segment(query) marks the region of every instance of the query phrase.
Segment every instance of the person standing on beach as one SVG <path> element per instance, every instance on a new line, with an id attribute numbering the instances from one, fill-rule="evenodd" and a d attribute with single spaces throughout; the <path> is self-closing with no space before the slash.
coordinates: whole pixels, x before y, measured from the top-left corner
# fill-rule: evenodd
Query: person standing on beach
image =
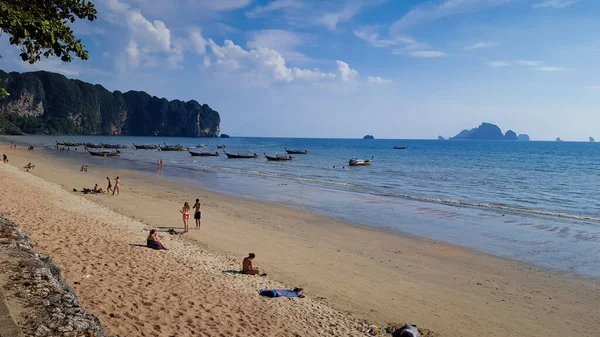
<path id="1" fill-rule="evenodd" d="M 111 179 L 108 177 L 106 177 L 107 181 L 108 181 L 107 192 L 108 193 L 113 192 L 112 183 Z"/>
<path id="2" fill-rule="evenodd" d="M 118 175 L 115 179 L 115 185 L 113 191 L 113 195 L 117 194 L 117 196 L 119 195 L 120 191 L 120 178 Z"/>
<path id="3" fill-rule="evenodd" d="M 201 208 L 202 204 L 199 199 L 196 199 L 196 202 L 193 207 L 195 208 L 195 212 L 194 217 L 196 224 L 196 229 L 200 229 L 201 221 Z"/>
<path id="4" fill-rule="evenodd" d="M 180 211 L 183 215 L 184 231 L 186 234 L 189 230 L 189 223 L 190 211 L 190 207 L 188 202 L 185 202 L 183 207 Z"/>

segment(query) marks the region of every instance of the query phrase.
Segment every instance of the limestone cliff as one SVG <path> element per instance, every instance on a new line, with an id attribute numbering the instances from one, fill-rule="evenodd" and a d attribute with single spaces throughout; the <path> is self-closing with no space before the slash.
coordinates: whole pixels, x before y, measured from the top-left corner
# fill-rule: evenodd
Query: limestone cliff
<path id="1" fill-rule="evenodd" d="M 8 98 L 0 101 L 0 133 L 17 133 L 16 129 L 31 134 L 85 134 L 153 136 L 218 137 L 220 132 L 220 117 L 218 112 L 193 100 L 186 102 L 178 100 L 169 100 L 150 95 L 143 91 L 111 92 L 100 85 L 95 85 L 78 80 L 69 79 L 62 75 L 43 71 L 27 73 L 7 72 L 0 71 L 0 77 L 10 94 Z"/>

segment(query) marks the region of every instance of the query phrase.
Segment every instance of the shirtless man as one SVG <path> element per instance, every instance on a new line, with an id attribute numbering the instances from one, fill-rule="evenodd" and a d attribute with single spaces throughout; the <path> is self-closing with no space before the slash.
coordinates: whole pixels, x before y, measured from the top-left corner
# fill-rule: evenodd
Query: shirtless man
<path id="1" fill-rule="evenodd" d="M 111 179 L 108 177 L 106 177 L 107 181 L 108 181 L 107 192 L 108 193 L 113 192 L 112 183 Z"/>
<path id="2" fill-rule="evenodd" d="M 202 204 L 199 199 L 196 199 L 196 203 L 193 206 L 195 210 L 194 213 L 194 217 L 196 224 L 196 229 L 200 229 L 201 221 L 201 208 Z"/>
<path id="3" fill-rule="evenodd" d="M 254 268 L 252 265 L 252 261 L 255 257 L 255 253 L 249 253 L 249 257 L 244 258 L 243 262 L 242 273 L 245 274 L 256 275 L 260 274 L 260 272 L 258 268 Z"/>

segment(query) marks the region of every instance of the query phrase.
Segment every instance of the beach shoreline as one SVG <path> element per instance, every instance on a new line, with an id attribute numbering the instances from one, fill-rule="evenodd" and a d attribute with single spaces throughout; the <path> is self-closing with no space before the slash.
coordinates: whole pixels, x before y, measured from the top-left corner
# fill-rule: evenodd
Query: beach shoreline
<path id="1" fill-rule="evenodd" d="M 405 321 L 429 328 L 444 336 L 457 329 L 463 331 L 465 325 L 474 327 L 471 335 L 467 330 L 466 336 L 502 336 L 505 331 L 509 335 L 542 336 L 559 331 L 580 331 L 584 336 L 599 332 L 598 314 L 589 310 L 598 299 L 598 281 L 535 268 L 524 264 L 423 238 L 408 236 L 325 217 L 309 212 L 179 185 L 171 181 L 165 181 L 151 174 L 91 166 L 88 173 L 79 172 L 75 162 L 24 149 L 12 150 L 3 144 L 0 149 L 9 155 L 10 163 L 19 168 L 30 162 L 37 165 L 30 173 L 70 191 L 74 188 L 92 187 L 95 182 L 105 189 L 103 177 L 120 175 L 123 183 L 121 196 L 89 195 L 82 198 L 145 223 L 149 227 L 182 229 L 181 216 L 178 212 L 184 201 L 192 202 L 197 196 L 205 200 L 202 229 L 198 232 L 192 229 L 185 241 L 211 251 L 232 261 L 239 260 L 252 250 L 258 255 L 257 264 L 269 273 L 269 277 L 284 284 L 302 286 L 321 303 L 341 312 L 347 312 L 360 319 L 376 323 Z M 36 229 L 24 223 L 22 227 L 36 237 Z M 13 207 L 9 218 L 21 216 L 18 207 Z M 7 199 L 1 199 L 0 209 L 5 211 Z"/>

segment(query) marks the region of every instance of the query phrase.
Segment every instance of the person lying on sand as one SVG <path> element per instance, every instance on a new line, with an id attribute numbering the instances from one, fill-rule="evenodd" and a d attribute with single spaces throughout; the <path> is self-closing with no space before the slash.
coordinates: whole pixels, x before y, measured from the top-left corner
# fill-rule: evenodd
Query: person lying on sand
<path id="1" fill-rule="evenodd" d="M 151 229 L 149 235 L 147 239 L 147 247 L 157 250 L 167 250 L 167 249 L 162 243 L 158 237 L 156 231 L 157 230 Z"/>
<path id="2" fill-rule="evenodd" d="M 24 167 L 22 168 L 24 169 L 28 171 L 28 170 L 33 169 L 35 168 L 35 164 L 34 166 L 31 162 L 29 163 Z"/>
<path id="3" fill-rule="evenodd" d="M 415 325 L 404 325 L 404 326 L 397 329 L 392 333 L 392 337 L 419 337 L 420 335 Z"/>
<path id="4" fill-rule="evenodd" d="M 265 276 L 268 274 L 260 274 L 260 273 L 259 269 L 252 266 L 252 261 L 255 257 L 255 253 L 249 253 L 248 257 L 244 258 L 243 262 L 242 271 L 243 274 L 254 275 L 258 275 Z"/>

